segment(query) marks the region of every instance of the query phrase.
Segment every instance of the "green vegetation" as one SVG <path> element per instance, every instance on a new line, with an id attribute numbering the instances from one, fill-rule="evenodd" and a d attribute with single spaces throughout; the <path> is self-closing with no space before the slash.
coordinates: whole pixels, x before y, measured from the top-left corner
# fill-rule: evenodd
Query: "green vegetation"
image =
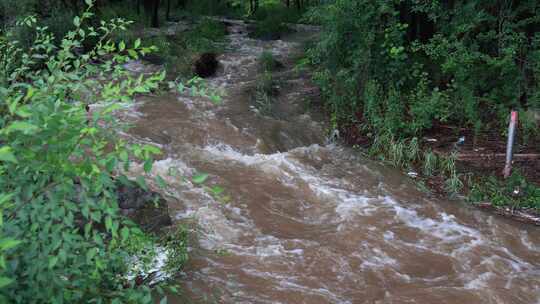
<path id="1" fill-rule="evenodd" d="M 142 0 L 102 0 L 93 11 L 85 8 L 95 4 L 89 0 L 26 0 L 16 1 L 0 0 L 0 223 L 0 301 L 19 303 L 55 302 L 62 303 L 148 303 L 164 292 L 165 285 L 155 287 L 147 275 L 156 256 L 164 254 L 168 257 L 165 270 L 175 274 L 187 261 L 187 229 L 174 227 L 166 237 L 151 234 L 120 213 L 118 187 L 129 184 L 147 190 L 145 175 L 131 181 L 124 175 L 133 160 L 143 163 L 146 176 L 151 172 L 153 159 L 161 151 L 153 146 L 130 145 L 118 138 L 117 132 L 123 128 L 112 115 L 114 111 L 137 95 L 154 92 L 162 87 L 167 74 L 159 73 L 136 78 L 122 68 L 126 62 L 140 58 L 164 65 L 169 75 L 168 88 L 220 101 L 219 92 L 214 92 L 192 73 L 194 62 L 204 53 L 221 53 L 227 32 L 225 23 L 206 15 L 236 16 L 253 22 L 251 36 L 261 39 L 275 39 L 289 31 L 288 23 L 298 22 L 311 3 L 306 21 L 324 25 L 320 41 L 308 48 L 308 57 L 299 61 L 298 70 L 310 64 L 329 110 L 333 129 L 352 130 L 371 140 L 371 154 L 398 167 L 422 173 L 421 179 L 439 175 L 446 192 L 456 194 L 468 188 L 471 201 L 490 201 L 497 205 L 540 209 L 540 188 L 517 172 L 506 181 L 462 173 L 457 169 L 457 154 L 443 155 L 424 146 L 423 137 L 441 125 L 470 130 L 477 136 L 494 129 L 504 133 L 509 109 L 518 109 L 522 120 L 519 137 L 524 142 L 537 142 L 540 137 L 537 115 L 540 107 L 540 5 L 535 1 L 508 2 L 508 6 L 489 2 L 361 0 L 310 1 Z M 253 104 L 261 115 L 272 115 L 278 85 L 273 74 L 281 65 L 270 52 L 263 52 L 259 59 L 261 72 L 254 84 Z M 218 185 L 204 187 L 208 174 L 198 174 L 191 180 L 223 204 L 231 200 L 225 189 Z M 187 28 L 168 32 L 164 21 L 185 21 Z M 86 109 L 89 104 L 100 104 L 90 112 Z"/>
<path id="2" fill-rule="evenodd" d="M 121 67 L 126 61 L 147 54 L 152 48 L 143 47 L 138 39 L 131 46 L 122 42 L 114 43 L 109 39 L 114 31 L 123 30 L 129 23 L 120 19 L 104 22 L 98 29 L 88 25 L 93 16 L 88 10 L 73 19 L 73 29 L 60 41 L 44 27 L 35 26 L 37 19 L 33 17 L 27 18 L 16 26 L 30 28 L 36 35 L 29 48 L 22 47 L 9 32 L 0 43 L 0 110 L 2 114 L 0 121 L 0 188 L 0 206 L 2 214 L 0 245 L 0 295 L 3 301 L 22 303 L 49 302 L 68 303 L 97 302 L 124 303 L 149 303 L 152 299 L 150 282 L 129 279 L 130 275 L 140 276 L 144 273 L 132 273 L 130 260 L 149 261 L 155 256 L 160 241 L 141 230 L 132 222 L 119 214 L 116 189 L 119 183 L 130 184 L 120 168 L 129 168 L 131 157 L 143 162 L 146 173 L 151 169 L 153 156 L 160 150 L 151 146 L 128 145 L 121 140 L 113 140 L 119 127 L 112 114 L 120 102 L 128 102 L 135 94 L 146 93 L 155 90 L 164 77 L 164 73 L 134 79 Z M 183 243 L 167 253 L 172 257 L 171 264 L 177 271 L 185 261 L 185 236 L 181 235 L 179 241 Z M 103 105 L 89 116 L 84 105 L 96 103 Z M 87 51 L 81 49 L 87 39 L 95 39 L 96 45 Z M 139 187 L 146 188 L 145 180 L 141 177 L 136 180 Z"/>
<path id="3" fill-rule="evenodd" d="M 275 85 L 275 81 L 271 73 L 266 70 L 256 81 L 254 101 L 255 106 L 261 115 L 271 115 L 273 107 L 274 101 L 275 90 L 274 89 Z"/>
<path id="4" fill-rule="evenodd" d="M 189 30 L 168 36 L 155 36 L 145 40 L 145 45 L 157 46 L 157 52 L 153 55 L 157 57 L 157 64 L 164 64 L 170 75 L 175 75 L 184 80 L 190 79 L 194 76 L 193 69 L 194 62 L 204 53 L 218 53 L 222 51 L 222 43 L 226 34 L 226 29 L 224 24 L 218 21 L 207 18 L 202 18 L 198 24 Z"/>
<path id="5" fill-rule="evenodd" d="M 465 180 L 455 169 L 455 161 L 440 161 L 429 151 L 421 158 L 407 156 L 405 151 L 412 140 L 423 138 L 428 132 L 442 125 L 449 125 L 456 129 L 472 130 L 475 138 L 490 130 L 498 130 L 504 135 L 510 109 L 521 110 L 524 121 L 519 136 L 524 141 L 540 140 L 540 129 L 537 122 L 525 113 L 536 113 L 540 108 L 539 88 L 540 68 L 540 34 L 539 5 L 537 1 L 526 1 L 505 5 L 496 2 L 474 1 L 459 4 L 452 1 L 392 1 L 388 0 L 366 1 L 335 0 L 311 10 L 308 16 L 309 20 L 324 25 L 321 40 L 309 50 L 308 59 L 316 70 L 314 79 L 321 88 L 335 128 L 353 131 L 371 139 L 373 143 L 372 152 L 390 160 L 397 166 L 408 168 L 415 165 L 428 174 L 441 174 L 447 179 L 446 190 L 456 192 L 463 188 Z M 416 146 L 422 151 L 423 143 L 417 141 Z"/>
<path id="6" fill-rule="evenodd" d="M 263 52 L 259 58 L 259 64 L 263 72 L 272 72 L 280 68 L 281 64 L 280 62 L 275 59 L 273 54 L 271 52 L 267 51 L 263 51 Z"/>
<path id="7" fill-rule="evenodd" d="M 474 185 L 469 198 L 472 202 L 483 202 L 488 201 L 497 206 L 509 206 L 513 208 L 533 208 L 540 211 L 540 187 L 534 185 L 529 182 L 518 172 L 514 172 L 507 181 L 503 182 L 493 177 L 484 177 Z"/>
<path id="8" fill-rule="evenodd" d="M 280 64 L 274 57 L 272 53 L 264 51 L 259 58 L 259 65 L 262 71 L 256 80 L 254 99 L 254 105 L 260 115 L 271 115 L 273 110 L 274 98 L 278 93 L 276 89 L 277 85 L 276 80 L 273 75 L 272 72 L 279 68 Z"/>
<path id="9" fill-rule="evenodd" d="M 323 24 L 325 29 L 321 41 L 310 53 L 311 61 L 319 67 L 316 78 L 340 124 L 354 123 L 364 130 L 381 134 L 386 132 L 402 138 L 421 135 L 438 123 L 446 123 L 470 128 L 479 133 L 489 128 L 502 128 L 506 126 L 509 109 L 539 109 L 538 84 L 534 81 L 538 76 L 540 63 L 538 38 L 536 32 L 538 25 L 536 10 L 540 9 L 536 1 L 525 1 L 515 7 L 498 6 L 494 3 L 475 1 L 465 4 L 451 4 L 447 1 L 403 2 L 399 5 L 392 1 L 353 1 L 339 0 L 312 11 L 310 18 Z"/>

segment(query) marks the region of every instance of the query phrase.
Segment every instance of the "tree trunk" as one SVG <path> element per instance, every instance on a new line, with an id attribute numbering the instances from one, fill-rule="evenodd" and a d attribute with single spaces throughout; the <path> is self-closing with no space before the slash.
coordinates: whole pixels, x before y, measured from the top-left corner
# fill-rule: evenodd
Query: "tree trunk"
<path id="1" fill-rule="evenodd" d="M 150 26 L 153 27 L 159 27 L 159 10 L 160 0 L 144 0 L 143 3 L 145 14 L 147 17 L 149 21 Z"/>
<path id="2" fill-rule="evenodd" d="M 154 4 L 153 9 L 151 26 L 156 28 L 159 27 L 159 12 L 160 0 L 153 0 Z"/>

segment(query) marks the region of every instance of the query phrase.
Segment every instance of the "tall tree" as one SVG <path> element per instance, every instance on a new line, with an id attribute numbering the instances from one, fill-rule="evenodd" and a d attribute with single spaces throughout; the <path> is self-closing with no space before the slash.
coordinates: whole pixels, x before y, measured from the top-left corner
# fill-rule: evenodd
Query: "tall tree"
<path id="1" fill-rule="evenodd" d="M 159 12 L 160 0 L 144 0 L 143 3 L 146 16 L 147 15 L 150 22 L 150 26 L 153 27 L 159 27 Z"/>

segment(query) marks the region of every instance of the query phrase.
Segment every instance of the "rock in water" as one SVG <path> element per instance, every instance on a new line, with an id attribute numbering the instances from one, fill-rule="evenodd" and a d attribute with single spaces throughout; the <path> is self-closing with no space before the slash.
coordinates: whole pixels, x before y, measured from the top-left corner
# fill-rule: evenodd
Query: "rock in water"
<path id="1" fill-rule="evenodd" d="M 163 227 L 170 226 L 172 222 L 169 214 L 166 200 L 157 193 L 145 190 L 135 185 L 131 186 L 119 185 L 117 189 L 118 203 L 122 213 L 130 218 L 144 230 L 154 232 L 158 231 Z"/>
<path id="2" fill-rule="evenodd" d="M 194 72 L 197 76 L 205 78 L 213 76 L 216 72 L 218 68 L 219 63 L 216 58 L 216 54 L 212 53 L 203 53 L 195 63 L 194 66 Z"/>

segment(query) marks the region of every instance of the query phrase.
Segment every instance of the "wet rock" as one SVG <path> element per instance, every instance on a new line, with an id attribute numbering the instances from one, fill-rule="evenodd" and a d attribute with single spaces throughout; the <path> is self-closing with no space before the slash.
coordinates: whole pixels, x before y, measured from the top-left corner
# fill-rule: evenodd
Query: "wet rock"
<path id="1" fill-rule="evenodd" d="M 194 66 L 194 73 L 198 76 L 204 78 L 210 77 L 214 75 L 218 69 L 219 63 L 216 57 L 216 54 L 212 53 L 203 53 L 195 63 Z"/>
<path id="2" fill-rule="evenodd" d="M 145 190 L 137 186 L 133 186 L 119 185 L 117 189 L 118 203 L 122 214 L 130 218 L 144 230 L 155 232 L 164 227 L 171 225 L 172 221 L 168 211 L 168 206 L 166 200 L 160 195 L 154 192 Z"/>
<path id="3" fill-rule="evenodd" d="M 233 23 L 229 21 L 222 21 L 222 24 L 226 27 L 230 27 L 234 26 L 234 23 Z"/>
<path id="4" fill-rule="evenodd" d="M 142 59 L 151 64 L 158 65 L 164 65 L 165 63 L 165 59 L 164 57 L 157 54 L 151 53 L 150 54 L 146 54 Z"/>

